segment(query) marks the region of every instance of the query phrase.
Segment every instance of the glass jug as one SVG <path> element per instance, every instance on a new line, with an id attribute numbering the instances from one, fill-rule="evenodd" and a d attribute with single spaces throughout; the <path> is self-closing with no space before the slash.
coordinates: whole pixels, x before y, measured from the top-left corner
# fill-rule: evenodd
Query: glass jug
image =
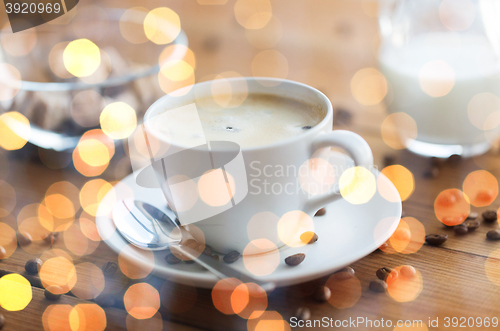
<path id="1" fill-rule="evenodd" d="M 388 83 L 386 102 L 389 112 L 393 114 L 397 129 L 407 149 L 421 155 L 439 157 L 448 157 L 456 153 L 465 157 L 481 154 L 487 151 L 498 137 L 500 128 L 500 0 L 380 0 L 379 22 L 382 39 L 379 55 L 379 66 Z"/>

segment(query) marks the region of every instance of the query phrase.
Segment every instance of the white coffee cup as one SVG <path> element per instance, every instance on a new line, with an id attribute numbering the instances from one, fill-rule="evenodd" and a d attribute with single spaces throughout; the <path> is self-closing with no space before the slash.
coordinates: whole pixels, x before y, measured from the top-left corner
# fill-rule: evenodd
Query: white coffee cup
<path id="1" fill-rule="evenodd" d="M 234 176 L 235 190 L 232 201 L 227 205 L 214 211 L 209 209 L 207 213 L 211 216 L 186 226 L 196 239 L 203 240 L 217 252 L 224 253 L 234 250 L 242 253 L 250 242 L 258 237 L 266 239 L 276 245 L 268 247 L 279 247 L 286 243 L 287 234 L 279 233 L 288 230 L 278 229 L 285 223 L 278 220 L 289 217 L 292 223 L 302 218 L 311 220 L 318 209 L 342 196 L 335 190 L 322 194 L 312 195 L 301 188 L 297 176 L 274 176 L 263 170 L 286 166 L 290 169 L 300 169 L 312 158 L 325 153 L 329 153 L 331 147 L 341 147 L 353 158 L 355 165 L 368 168 L 373 166 L 373 158 L 371 150 L 365 140 L 353 132 L 337 130 L 332 132 L 333 118 L 332 104 L 325 95 L 316 89 L 298 82 L 269 78 L 233 78 L 226 81 L 232 88 L 232 93 L 244 92 L 237 89 L 244 89 L 250 94 L 272 94 L 282 97 L 295 98 L 320 107 L 325 111 L 324 118 L 316 125 L 305 132 L 286 140 L 267 145 L 249 148 L 241 148 L 232 162 L 233 169 L 244 167 L 245 177 Z M 190 104 L 199 98 L 210 97 L 213 92 L 213 81 L 206 81 L 164 97 L 156 101 L 147 111 L 144 117 L 144 128 L 149 140 L 156 140 L 160 146 L 157 150 L 169 151 L 169 157 L 176 158 L 175 152 L 184 150 L 185 146 L 178 146 L 174 143 L 167 141 L 163 135 L 153 129 L 152 124 L 156 117 L 167 109 L 171 109 Z M 192 208 L 204 204 L 199 197 L 194 197 L 196 190 L 187 195 L 174 196 L 179 192 L 173 192 L 165 180 L 165 167 L 158 163 L 155 172 L 170 206 L 179 205 L 179 199 L 196 199 L 196 203 Z M 282 191 L 278 194 L 263 190 L 253 189 L 263 184 L 265 180 L 268 186 L 281 187 Z M 195 158 L 206 159 L 210 152 L 202 149 L 194 149 Z M 224 151 L 211 151 L 213 158 L 218 158 Z M 204 233 L 200 239 L 200 231 L 190 231 L 195 227 Z M 247 193 L 239 195 L 246 186 Z"/>

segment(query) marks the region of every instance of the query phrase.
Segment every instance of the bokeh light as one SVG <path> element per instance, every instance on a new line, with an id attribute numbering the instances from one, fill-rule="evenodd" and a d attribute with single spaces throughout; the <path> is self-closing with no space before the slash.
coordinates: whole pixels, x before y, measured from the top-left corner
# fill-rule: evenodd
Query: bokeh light
<path id="1" fill-rule="evenodd" d="M 30 282 L 25 278 L 18 274 L 13 273 L 3 276 L 0 280 L 0 306 L 4 309 L 10 311 L 19 311 L 24 309 L 31 302 L 32 298 L 32 290 Z"/>
<path id="2" fill-rule="evenodd" d="M 301 188 L 309 194 L 314 195 L 325 194 L 330 190 L 336 179 L 334 167 L 326 159 L 319 157 L 312 157 L 304 162 L 299 169 L 298 177 Z"/>
<path id="3" fill-rule="evenodd" d="M 137 124 L 137 116 L 135 110 L 131 106 L 124 102 L 114 102 L 107 105 L 103 110 L 100 116 L 100 124 L 103 131 L 106 135 L 113 139 L 123 139 L 128 137 L 134 130 Z"/>
<path id="4" fill-rule="evenodd" d="M 157 312 L 160 307 L 160 297 L 158 292 L 155 288 L 150 285 L 146 283 L 138 283 L 129 287 L 126 292 L 124 296 L 124 304 L 127 311 L 130 315 L 137 319 L 147 319 L 153 317 Z"/>
<path id="5" fill-rule="evenodd" d="M 160 54 L 158 61 L 161 69 L 161 67 L 165 64 L 170 61 L 178 60 L 182 60 L 188 64 L 193 70 L 196 68 L 196 60 L 194 52 L 190 49 L 184 45 L 178 44 L 167 45 Z"/>
<path id="6" fill-rule="evenodd" d="M 25 116 L 18 112 L 12 111 L 0 115 L 0 147 L 6 150 L 17 150 L 22 148 L 27 142 L 29 138 L 31 133 L 31 129 L 29 121 Z M 2 100 L 1 97 L 2 92 L 0 92 L 0 101 Z M 0 91 L 2 86 L 0 83 Z M 1 75 L 1 69 L 0 72 Z"/>
<path id="7" fill-rule="evenodd" d="M 43 327 L 45 331 L 73 331 L 73 330 L 70 324 L 70 315 L 73 310 L 72 306 L 65 304 L 60 304 L 56 305 L 49 305 L 45 310 L 42 316 L 42 321 Z"/>
<path id="8" fill-rule="evenodd" d="M 254 283 L 245 283 L 237 286 L 232 293 L 230 298 L 233 311 L 242 318 L 247 319 L 253 319 L 261 316 L 267 308 L 268 304 L 267 295 L 266 291 L 258 285 Z"/>
<path id="9" fill-rule="evenodd" d="M 434 203 L 434 209 L 436 217 L 444 224 L 450 226 L 457 225 L 461 223 L 466 219 L 470 212 L 470 207 L 469 198 L 463 194 L 463 192 L 457 189 L 448 189 L 439 193 Z"/>
<path id="10" fill-rule="evenodd" d="M 0 222 L 0 246 L 4 248 L 5 249 L 5 253 L 2 258 L 2 259 L 6 259 L 10 257 L 15 251 L 17 248 L 17 243 L 16 230 L 11 227 L 11 226 L 4 222 Z"/>
<path id="11" fill-rule="evenodd" d="M 61 293 L 54 293 L 57 294 L 63 294 L 69 292 L 75 285 L 77 280 L 76 271 L 75 267 L 71 261 L 64 257 L 60 256 L 56 256 L 48 259 L 44 261 L 42 266 L 39 271 L 39 275 L 43 286 L 46 288 L 50 286 L 58 286 Z"/>
<path id="12" fill-rule="evenodd" d="M 287 58 L 281 53 L 275 50 L 265 50 L 258 53 L 253 59 L 251 64 L 252 74 L 255 77 L 271 77 L 285 79 L 288 75 L 289 67 Z M 275 82 L 259 82 L 266 86 L 272 86 L 278 84 Z"/>
<path id="13" fill-rule="evenodd" d="M 465 179 L 463 183 L 463 192 L 470 198 L 470 202 L 473 206 L 478 207 L 482 207 L 490 205 L 494 201 L 498 195 L 498 181 L 494 175 L 489 172 L 485 170 L 479 170 L 469 173 Z"/>
<path id="14" fill-rule="evenodd" d="M 417 135 L 417 125 L 415 121 L 412 117 L 405 113 L 401 112 L 388 115 L 384 120 L 381 126 L 381 130 L 382 138 L 385 143 L 392 148 L 397 150 L 406 148 L 409 141 L 416 139 Z"/>
<path id="15" fill-rule="evenodd" d="M 75 285 L 71 291 L 76 297 L 86 300 L 90 300 L 95 298 L 103 291 L 105 284 L 105 280 L 102 270 L 92 263 L 88 262 L 78 264 L 75 268 L 76 272 L 77 281 Z"/>
<path id="16" fill-rule="evenodd" d="M 142 7 L 138 6 L 127 9 L 121 16 L 119 24 L 120 32 L 124 39 L 133 44 L 140 44 L 149 41 L 142 26 L 142 25 L 149 11 L 147 8 Z"/>
<path id="17" fill-rule="evenodd" d="M 246 269 L 251 273 L 257 276 L 263 276 L 268 275 L 274 272 L 280 263 L 280 254 L 278 248 L 274 243 L 267 239 L 263 238 L 259 239 L 256 239 L 247 244 L 243 252 L 243 261 Z"/>
<path id="18" fill-rule="evenodd" d="M 100 306 L 94 303 L 87 303 L 85 304 L 78 304 L 73 308 L 69 314 L 69 323 L 72 331 L 105 331 L 107 324 L 106 313 Z"/>
<path id="19" fill-rule="evenodd" d="M 247 40 L 255 47 L 261 49 L 269 49 L 275 47 L 282 37 L 283 33 L 283 30 L 281 22 L 276 16 L 272 16 L 265 26 L 261 28 L 257 29 L 246 29 L 245 31 Z"/>
<path id="20" fill-rule="evenodd" d="M 314 231 L 314 224 L 312 219 L 305 212 L 298 210 L 285 213 L 280 219 L 277 225 L 278 235 L 281 241 L 285 244 L 291 247 L 298 247 L 306 245 L 305 243 L 300 240 L 300 236 L 303 232 L 308 231 Z"/>
<path id="21" fill-rule="evenodd" d="M 353 275 L 350 277 L 346 277 L 340 273 L 336 273 L 329 277 L 325 285 L 325 286 L 329 288 L 331 292 L 331 295 L 328 301 L 332 306 L 338 309 L 344 309 L 349 308 L 355 305 L 358 301 L 362 293 L 361 284 L 357 277 Z"/>
<path id="22" fill-rule="evenodd" d="M 102 239 L 99 233 L 95 222 L 95 218 L 91 217 L 91 215 L 86 214 L 88 213 L 83 212 L 79 219 L 80 231 L 81 229 L 82 234 L 86 236 L 89 239 L 93 241 L 101 241 Z"/>
<path id="23" fill-rule="evenodd" d="M 198 189 L 199 195 L 202 201 L 211 206 L 223 206 L 229 203 L 234 196 L 235 188 L 235 182 L 233 176 L 228 172 L 218 168 L 206 172 L 199 178 L 198 185 Z"/>
<path id="24" fill-rule="evenodd" d="M 0 35 L 0 42 L 3 50 L 10 55 L 15 56 L 22 56 L 26 55 L 32 51 L 35 46 L 37 42 L 37 34 L 36 29 L 32 28 L 14 33 L 10 31 L 9 32 L 10 28 L 8 28 L 9 23 L 6 23 L 3 28 Z"/>
<path id="25" fill-rule="evenodd" d="M 236 314 L 232 306 L 231 297 L 233 292 L 242 282 L 235 278 L 226 278 L 218 281 L 213 288 L 211 294 L 213 303 L 216 309 L 222 313 L 227 315 Z"/>
<path id="26" fill-rule="evenodd" d="M 80 206 L 79 195 L 79 189 L 73 184 L 67 181 L 59 181 L 51 185 L 47 190 L 45 194 L 46 197 L 57 194 L 62 195 L 67 199 L 69 199 L 69 202 L 67 202 L 67 208 L 69 208 L 69 203 L 71 203 L 75 212 L 79 210 Z M 70 213 L 69 217 L 74 216 L 74 213 Z M 60 211 L 63 213 L 68 213 L 66 212 Z"/>
<path id="27" fill-rule="evenodd" d="M 156 44 L 167 44 L 175 40 L 181 29 L 181 24 L 179 16 L 172 9 L 165 7 L 160 7 L 152 10 L 146 15 L 143 22 L 145 34 L 149 40 Z"/>
<path id="28" fill-rule="evenodd" d="M 280 218 L 275 214 L 271 212 L 261 212 L 256 214 L 248 221 L 247 226 L 247 231 L 248 237 L 250 241 L 258 239 L 265 238 L 275 244 L 279 243 L 278 229 L 277 226 Z"/>
<path id="29" fill-rule="evenodd" d="M 262 28 L 269 22 L 272 17 L 272 8 L 270 0 L 237 0 L 234 6 L 234 12 L 237 22 L 242 26 L 247 29 L 258 29 Z"/>
<path id="30" fill-rule="evenodd" d="M 423 65 L 419 72 L 419 81 L 421 89 L 427 94 L 432 97 L 441 97 L 447 95 L 453 87 L 455 83 L 455 74 L 453 69 L 447 62 L 440 60 L 432 60 Z"/>
<path id="31" fill-rule="evenodd" d="M 477 94 L 469 101 L 467 109 L 469 118 L 472 124 L 476 127 L 481 130 L 489 130 L 493 129 L 498 126 L 499 122 L 494 118 L 499 116 L 500 112 L 500 98 L 494 94 L 487 92 Z"/>
<path id="32" fill-rule="evenodd" d="M 81 137 L 77 146 L 73 152 L 72 157 L 75 168 L 84 176 L 91 177 L 100 175 L 107 167 L 115 152 L 114 142 L 100 129 L 95 129 L 85 132 Z"/>
<path id="33" fill-rule="evenodd" d="M 79 224 L 74 222 L 69 228 L 64 231 L 63 235 L 64 243 L 67 249 L 72 253 L 77 256 L 81 256 L 86 255 L 93 253 L 98 246 L 99 246 L 99 242 L 89 240 L 82 232 Z"/>
<path id="34" fill-rule="evenodd" d="M 99 205 L 102 200 L 108 193 L 115 194 L 113 187 L 110 183 L 102 179 L 95 179 L 87 182 L 82 188 L 80 192 L 80 202 L 83 209 L 90 215 L 94 216 L 98 216 L 97 213 Z M 112 211 L 113 206 L 109 206 L 105 205 L 107 206 L 103 206 L 103 213 L 108 213 Z"/>
<path id="35" fill-rule="evenodd" d="M 18 93 L 21 86 L 21 75 L 19 71 L 13 66 L 7 63 L 0 63 L 0 101 L 4 101 L 13 99 Z M 0 126 L 0 135 L 3 129 L 2 130 Z M 4 141 L 4 139 L 0 139 L 0 141 Z"/>
<path id="36" fill-rule="evenodd" d="M 356 167 L 352 167 L 343 172 L 339 180 L 339 184 L 340 192 L 343 198 L 352 204 L 364 204 L 371 200 L 377 189 L 376 180 L 374 175 L 370 171 L 363 167 L 358 166 Z"/>
<path id="37" fill-rule="evenodd" d="M 239 106 L 244 102 L 248 95 L 248 88 L 247 83 L 244 79 L 233 81 L 228 78 L 243 78 L 239 73 L 233 71 L 229 71 L 218 74 L 214 79 L 211 85 L 211 93 L 212 97 L 217 104 L 222 107 L 227 108 L 231 108 Z"/>
<path id="38" fill-rule="evenodd" d="M 393 270 L 398 273 L 399 277 L 394 277 L 392 282 L 388 283 L 388 287 L 387 291 L 390 296 L 396 301 L 401 302 L 407 302 L 415 300 L 419 295 L 423 288 L 423 280 L 420 272 L 415 268 L 416 273 L 411 277 L 404 277 L 401 273 L 401 269 L 406 266 L 399 266 L 393 269 Z"/>
<path id="39" fill-rule="evenodd" d="M 289 331 L 291 330 L 290 326 L 287 321 L 283 319 L 282 315 L 275 311 L 264 311 L 262 315 L 257 318 L 249 319 L 247 323 L 247 331 Z"/>
<path id="40" fill-rule="evenodd" d="M 387 200 L 393 202 L 405 201 L 410 197 L 414 190 L 415 186 L 415 182 L 413 174 L 405 167 L 401 165 L 391 165 L 384 168 L 381 172 L 384 175 L 393 183 L 399 193 L 399 197 L 394 197 L 391 190 L 384 185 L 382 181 L 382 177 L 377 178 L 377 186 L 380 194 Z"/>
<path id="41" fill-rule="evenodd" d="M 69 43 L 64 50 L 63 55 L 63 63 L 68 72 L 77 77 L 84 77 L 89 76 L 94 73 L 101 63 L 101 54 L 98 46 L 88 39 L 78 39 Z"/>
<path id="42" fill-rule="evenodd" d="M 152 318 L 146 319 L 137 319 L 130 315 L 127 315 L 126 319 L 126 323 L 127 331 L 140 331 L 144 330 L 151 331 L 163 331 L 163 320 L 160 313 L 156 313 Z"/>
<path id="43" fill-rule="evenodd" d="M 53 73 L 60 78 L 65 79 L 72 78 L 73 76 L 66 68 L 64 64 L 63 55 L 66 48 L 70 42 L 66 41 L 57 44 L 52 48 L 49 54 L 48 58 L 49 66 Z"/>
<path id="44" fill-rule="evenodd" d="M 475 7 L 473 2 L 469 0 L 443 0 L 439 7 L 439 16 L 441 21 L 444 26 L 453 31 L 462 31 L 467 30 L 471 26 L 474 21 L 476 14 Z"/>
<path id="45" fill-rule="evenodd" d="M 350 84 L 351 92 L 355 100 L 365 106 L 372 106 L 380 103 L 385 97 L 388 91 L 387 82 L 383 74 L 374 68 L 363 68 L 356 72 L 352 78 Z"/>
<path id="46" fill-rule="evenodd" d="M 176 96 L 180 96 L 188 93 L 195 82 L 194 68 L 189 63 L 184 60 L 174 59 L 175 60 L 170 60 L 163 63 L 158 74 L 158 82 L 163 92 Z"/>

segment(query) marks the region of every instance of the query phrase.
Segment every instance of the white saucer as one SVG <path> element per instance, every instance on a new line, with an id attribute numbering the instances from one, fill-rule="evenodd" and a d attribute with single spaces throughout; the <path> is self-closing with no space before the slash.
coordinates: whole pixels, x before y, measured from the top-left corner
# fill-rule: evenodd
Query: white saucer
<path id="1" fill-rule="evenodd" d="M 402 209 L 401 202 L 390 202 L 381 196 L 378 191 L 366 204 L 354 205 L 343 199 L 338 200 L 326 206 L 326 215 L 314 217 L 315 232 L 319 235 L 319 239 L 316 243 L 300 247 L 284 247 L 280 249 L 280 265 L 269 275 L 259 277 L 264 281 L 272 281 L 279 287 L 301 283 L 330 274 L 360 259 L 374 251 L 391 236 L 396 229 L 400 219 Z M 110 210 L 116 201 L 134 196 L 136 199 L 148 202 L 161 210 L 166 210 L 166 203 L 160 189 L 143 188 L 136 185 L 133 175 L 129 175 L 117 184 L 114 190 L 110 191 L 101 202 L 96 219 L 96 225 L 101 236 L 114 251 L 120 253 L 128 243 L 118 232 L 110 216 Z M 155 257 L 153 273 L 160 277 L 181 283 L 186 283 L 205 288 L 212 288 L 219 279 L 196 264 L 182 264 L 170 265 L 165 262 L 166 252 L 154 252 Z M 121 255 L 141 267 L 151 269 L 151 264 L 145 256 L 144 251 L 126 249 Z M 389 192 L 393 196 L 398 196 L 397 190 L 387 178 L 374 169 L 373 173 L 378 179 L 378 185 L 384 187 L 384 192 Z M 306 258 L 299 266 L 291 267 L 284 263 L 284 259 L 288 256 L 297 253 L 306 253 Z M 242 258 L 231 265 L 243 273 L 247 273 Z"/>

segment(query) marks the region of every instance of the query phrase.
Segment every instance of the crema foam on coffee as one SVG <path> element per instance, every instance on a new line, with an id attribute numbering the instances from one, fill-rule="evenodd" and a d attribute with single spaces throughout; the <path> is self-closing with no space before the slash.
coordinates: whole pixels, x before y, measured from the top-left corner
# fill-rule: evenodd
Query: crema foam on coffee
<path id="1" fill-rule="evenodd" d="M 152 124 L 154 130 L 164 135 L 170 142 L 186 146 L 194 146 L 203 144 L 204 140 L 211 141 L 230 141 L 238 143 L 242 147 L 254 147 L 272 144 L 302 134 L 316 125 L 325 117 L 325 111 L 319 106 L 310 104 L 304 101 L 281 96 L 262 94 L 249 94 L 240 106 L 225 108 L 215 103 L 212 97 L 195 100 L 197 112 L 191 111 L 172 112 L 166 111 L 155 118 Z M 198 118 L 204 131 L 196 130 Z"/>

